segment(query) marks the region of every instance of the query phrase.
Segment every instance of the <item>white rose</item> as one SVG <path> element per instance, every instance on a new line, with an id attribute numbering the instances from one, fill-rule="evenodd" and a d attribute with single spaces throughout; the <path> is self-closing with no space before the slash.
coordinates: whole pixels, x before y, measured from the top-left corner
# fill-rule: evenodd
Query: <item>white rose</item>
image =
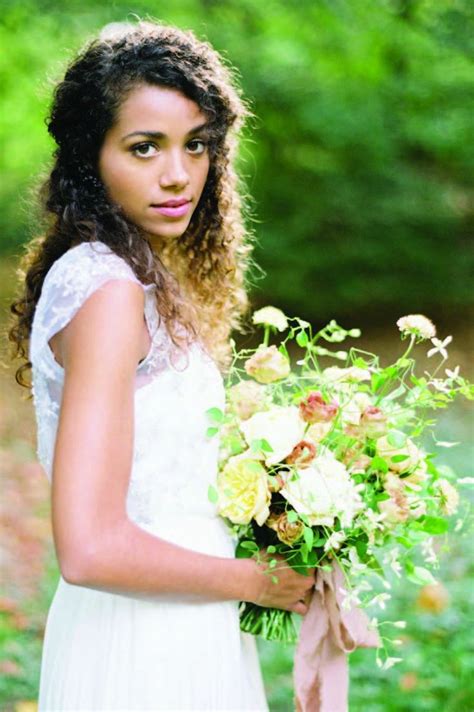
<path id="1" fill-rule="evenodd" d="M 321 452 L 308 468 L 297 470 L 297 478 L 290 475 L 286 482 L 284 487 L 280 492 L 294 508 L 298 513 L 306 515 L 311 526 L 318 525 L 333 526 L 336 515 L 340 518 L 342 526 L 349 526 L 354 516 L 362 508 L 362 501 L 344 465 L 335 458 L 331 451 L 323 447 Z"/>
<path id="2" fill-rule="evenodd" d="M 273 451 L 264 457 L 267 465 L 274 465 L 284 460 L 293 450 L 296 445 L 303 439 L 305 424 L 300 417 L 298 408 L 294 406 L 284 407 L 276 406 L 267 411 L 259 412 L 240 424 L 240 427 L 249 446 L 255 440 L 266 439 Z"/>

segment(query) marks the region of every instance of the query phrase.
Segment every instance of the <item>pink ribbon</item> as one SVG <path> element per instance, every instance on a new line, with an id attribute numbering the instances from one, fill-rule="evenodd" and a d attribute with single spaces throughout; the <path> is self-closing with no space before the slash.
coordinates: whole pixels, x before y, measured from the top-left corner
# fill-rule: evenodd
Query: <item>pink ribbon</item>
<path id="1" fill-rule="evenodd" d="M 380 640 L 377 632 L 369 628 L 369 620 L 363 611 L 356 607 L 345 610 L 342 605 L 345 595 L 340 589 L 345 587 L 344 576 L 339 566 L 335 562 L 330 573 L 319 569 L 316 573 L 315 587 L 308 611 L 303 618 L 295 657 L 293 674 L 295 691 L 295 703 L 297 712 L 347 712 L 349 680 L 347 654 L 359 647 L 379 647 Z"/>

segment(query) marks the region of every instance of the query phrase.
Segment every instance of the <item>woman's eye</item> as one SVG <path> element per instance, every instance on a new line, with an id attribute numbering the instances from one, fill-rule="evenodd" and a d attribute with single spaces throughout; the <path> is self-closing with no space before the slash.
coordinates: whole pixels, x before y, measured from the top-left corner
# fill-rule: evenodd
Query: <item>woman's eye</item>
<path id="1" fill-rule="evenodd" d="M 196 155 L 201 154 L 205 152 L 208 145 L 206 141 L 199 139 L 195 139 L 188 143 L 188 147 L 191 148 L 191 152 Z"/>
<path id="2" fill-rule="evenodd" d="M 133 146 L 131 149 L 132 154 L 139 157 L 149 157 L 153 155 L 156 150 L 156 146 L 151 143 L 143 143 Z M 152 149 L 152 151 L 149 150 Z"/>

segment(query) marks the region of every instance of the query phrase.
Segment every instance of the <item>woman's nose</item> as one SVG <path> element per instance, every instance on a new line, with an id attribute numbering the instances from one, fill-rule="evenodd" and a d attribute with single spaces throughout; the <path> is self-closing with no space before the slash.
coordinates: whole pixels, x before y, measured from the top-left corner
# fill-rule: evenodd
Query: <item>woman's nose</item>
<path id="1" fill-rule="evenodd" d="M 162 168 L 162 171 L 160 177 L 160 186 L 163 188 L 177 187 L 181 188 L 186 186 L 189 182 L 189 177 L 182 154 L 178 149 L 177 151 L 170 151 Z"/>

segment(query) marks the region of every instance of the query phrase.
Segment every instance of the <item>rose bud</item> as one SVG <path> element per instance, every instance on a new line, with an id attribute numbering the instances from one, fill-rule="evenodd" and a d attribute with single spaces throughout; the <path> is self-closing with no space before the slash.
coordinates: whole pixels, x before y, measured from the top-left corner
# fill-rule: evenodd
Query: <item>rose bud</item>
<path id="1" fill-rule="evenodd" d="M 307 467 L 316 455 L 316 446 L 311 441 L 303 440 L 296 445 L 291 453 L 287 457 L 285 461 L 287 464 L 291 464 L 301 468 Z"/>
<path id="2" fill-rule="evenodd" d="M 387 428 L 387 419 L 383 412 L 378 408 L 374 406 L 368 406 L 361 415 L 360 426 L 366 436 L 373 439 L 377 439 L 385 435 Z"/>
<path id="3" fill-rule="evenodd" d="M 332 420 L 335 416 L 338 410 L 338 405 L 334 400 L 331 404 L 327 404 L 318 390 L 310 393 L 306 399 L 300 402 L 299 407 L 301 418 L 306 422 L 311 423 L 324 422 L 326 423 Z"/>
<path id="4" fill-rule="evenodd" d="M 290 372 L 290 361 L 273 345 L 269 347 L 260 347 L 245 363 L 245 369 L 248 374 L 261 384 L 268 384 L 286 378 Z"/>

